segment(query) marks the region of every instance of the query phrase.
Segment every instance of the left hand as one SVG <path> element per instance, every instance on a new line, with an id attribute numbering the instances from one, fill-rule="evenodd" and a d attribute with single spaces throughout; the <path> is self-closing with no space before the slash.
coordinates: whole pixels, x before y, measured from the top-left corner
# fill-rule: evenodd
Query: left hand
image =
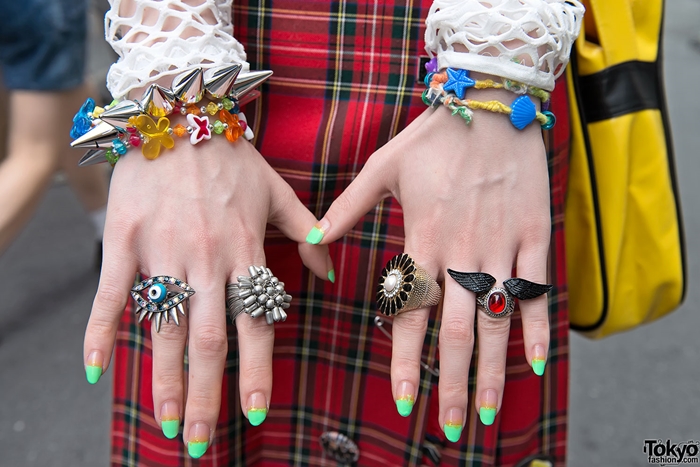
<path id="1" fill-rule="evenodd" d="M 535 123 L 521 131 L 513 128 L 507 116 L 476 110 L 471 126 L 445 108 L 427 110 L 391 141 L 371 156 L 357 177 L 331 206 L 310 236 L 324 245 L 340 238 L 383 198 L 394 195 L 404 209 L 405 251 L 438 281 L 444 280 L 444 301 L 439 338 L 440 362 L 439 395 L 441 425 L 450 441 L 458 440 L 466 419 L 469 366 L 473 350 L 476 323 L 479 345 L 475 404 L 484 423 L 491 424 L 500 406 L 504 389 L 510 318 L 493 318 L 477 310 L 474 293 L 465 290 L 446 274 L 446 268 L 467 272 L 487 272 L 497 279 L 498 286 L 511 276 L 513 266 L 517 267 L 519 278 L 546 284 L 546 269 L 551 227 L 547 162 L 540 127 Z M 421 351 L 428 322 L 429 308 L 399 314 L 394 320 L 391 376 L 394 399 L 414 401 L 419 386 Z M 521 303 L 525 351 L 528 361 L 545 359 L 549 341 L 547 297 L 541 296 Z M 477 91 L 479 100 L 497 99 L 503 102 L 512 102 L 515 96 L 505 90 Z"/>

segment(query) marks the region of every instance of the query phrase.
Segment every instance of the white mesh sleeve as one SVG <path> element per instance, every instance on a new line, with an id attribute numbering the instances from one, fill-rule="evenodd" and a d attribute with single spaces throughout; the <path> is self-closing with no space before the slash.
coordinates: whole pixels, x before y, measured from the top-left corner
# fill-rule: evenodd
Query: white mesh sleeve
<path id="1" fill-rule="evenodd" d="M 426 49 L 431 56 L 437 55 L 439 68 L 451 67 L 487 73 L 507 78 L 550 91 L 554 88 L 555 79 L 562 74 L 568 61 L 572 44 L 579 34 L 585 9 L 578 0 L 435 0 L 426 19 L 427 28 L 425 35 Z M 522 58 L 528 56 L 532 64 Z"/>
<path id="2" fill-rule="evenodd" d="M 115 98 L 125 97 L 129 91 L 146 86 L 168 75 L 175 75 L 198 66 L 205 68 L 230 63 L 243 63 L 243 72 L 248 70 L 244 48 L 233 36 L 233 27 L 231 21 L 231 0 L 190 0 L 186 2 L 178 0 L 131 0 L 135 11 L 127 17 L 122 0 L 110 0 L 111 8 L 105 16 L 105 38 L 120 57 L 117 63 L 113 64 L 107 76 L 107 87 Z M 144 21 L 144 14 L 149 14 L 154 20 Z"/>

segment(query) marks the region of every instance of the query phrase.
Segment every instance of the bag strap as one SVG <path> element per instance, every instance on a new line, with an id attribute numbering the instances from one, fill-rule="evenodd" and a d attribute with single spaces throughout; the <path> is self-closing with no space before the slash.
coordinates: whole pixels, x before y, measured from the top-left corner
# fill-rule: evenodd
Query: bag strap
<path id="1" fill-rule="evenodd" d="M 607 66 L 613 66 L 624 62 L 636 60 L 655 62 L 658 56 L 658 46 L 663 16 L 663 0 L 589 0 L 590 10 L 586 15 L 593 18 L 604 57 Z"/>

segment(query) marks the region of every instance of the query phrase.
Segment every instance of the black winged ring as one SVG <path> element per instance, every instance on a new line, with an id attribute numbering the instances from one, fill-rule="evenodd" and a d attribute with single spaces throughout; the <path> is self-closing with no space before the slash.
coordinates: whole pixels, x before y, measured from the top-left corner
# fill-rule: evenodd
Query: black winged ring
<path id="1" fill-rule="evenodd" d="M 479 295 L 483 294 L 489 291 L 497 281 L 491 274 L 479 272 L 471 273 L 460 272 L 449 269 L 447 271 L 450 276 L 463 287 Z M 504 288 L 513 296 L 521 300 L 526 300 L 536 298 L 549 292 L 553 286 L 548 284 L 540 284 L 519 278 L 511 278 L 504 281 Z"/>

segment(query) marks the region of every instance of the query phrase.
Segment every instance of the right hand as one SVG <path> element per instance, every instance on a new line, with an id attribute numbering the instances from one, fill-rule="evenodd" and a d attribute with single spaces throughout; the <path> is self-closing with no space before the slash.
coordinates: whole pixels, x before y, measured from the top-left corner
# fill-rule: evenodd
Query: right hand
<path id="1" fill-rule="evenodd" d="M 163 324 L 159 334 L 152 330 L 154 415 L 167 437 L 174 437 L 184 414 L 183 436 L 191 456 L 200 457 L 212 441 L 220 408 L 222 381 L 228 343 L 226 331 L 225 285 L 237 281 L 237 275 L 248 275 L 248 266 L 265 264 L 263 244 L 267 222 L 275 225 L 289 238 L 299 243 L 299 252 L 305 265 L 325 281 L 332 266 L 327 247 L 305 244 L 307 226 L 317 220 L 301 203 L 290 186 L 272 169 L 254 147 L 242 138 L 232 144 L 222 137 L 215 137 L 194 148 L 186 139 L 177 140 L 175 148 L 163 151 L 157 160 L 145 160 L 138 149 L 133 149 L 117 163 L 112 179 L 104 239 L 104 256 L 101 277 L 85 335 L 84 359 L 88 373 L 93 372 L 93 381 L 107 369 L 113 350 L 118 326 L 137 272 L 150 276 L 170 275 L 189 283 L 197 293 L 190 299 L 188 317 L 178 326 L 171 322 Z M 254 319 L 242 313 L 236 320 L 239 341 L 241 407 L 252 423 L 261 423 L 269 406 L 272 384 L 272 362 L 274 327 L 267 325 L 264 318 Z M 185 345 L 189 345 L 189 376 L 186 382 L 183 363 Z"/>

